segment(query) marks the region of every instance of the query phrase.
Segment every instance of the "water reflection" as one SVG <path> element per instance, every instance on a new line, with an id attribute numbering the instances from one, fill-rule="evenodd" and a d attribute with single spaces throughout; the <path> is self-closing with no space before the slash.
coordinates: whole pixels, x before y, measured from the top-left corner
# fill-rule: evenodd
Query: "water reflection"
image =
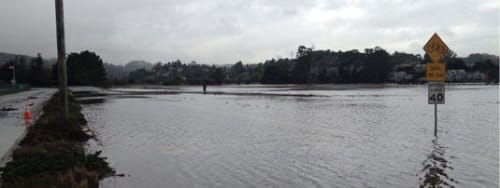
<path id="1" fill-rule="evenodd" d="M 78 98 L 78 102 L 83 105 L 90 104 L 97 104 L 105 102 L 105 99 L 103 98 Z"/>
<path id="2" fill-rule="evenodd" d="M 498 154 L 498 144 L 498 135 L 491 133 L 498 132 L 498 105 L 489 103 L 498 97 L 498 89 L 492 90 L 481 89 L 467 94 L 456 93 L 454 101 L 460 101 L 443 111 L 443 125 L 454 129 L 447 129 L 447 138 L 464 138 L 453 142 L 435 141 L 429 143 L 429 138 L 422 144 L 421 138 L 428 138 L 428 131 L 419 125 L 428 115 L 428 106 L 420 101 L 428 90 L 420 86 L 407 89 L 389 90 L 301 91 L 301 94 L 323 94 L 331 97 L 301 97 L 262 95 L 205 95 L 192 93 L 171 95 L 134 95 L 114 92 L 102 97 L 89 94 L 82 98 L 104 98 L 105 102 L 100 104 L 84 105 L 83 110 L 90 128 L 100 139 L 89 148 L 104 151 L 111 165 L 120 173 L 130 175 L 125 178 L 109 179 L 102 182 L 103 187 L 163 187 L 212 187 L 421 187 L 498 187 Z M 300 93 L 296 91 L 281 90 L 269 88 L 269 93 Z M 474 129 L 469 128 L 471 123 L 482 125 Z M 425 149 L 412 148 L 416 145 L 425 145 Z M 470 110 L 472 104 L 489 104 L 477 106 Z M 235 91 L 221 89 L 221 92 L 231 93 Z M 137 97 L 150 97 L 147 99 L 134 99 Z M 456 162 L 464 159 L 470 159 L 465 162 Z M 452 158 L 452 153 L 460 159 Z M 198 93 L 201 87 L 195 86 Z"/>
<path id="3" fill-rule="evenodd" d="M 434 187 L 455 187 L 455 185 L 459 183 L 447 174 L 447 173 L 453 169 L 450 162 L 445 158 L 445 152 L 447 148 L 442 146 L 438 142 L 437 138 L 432 141 L 432 145 L 433 149 L 431 153 L 427 157 L 427 158 L 423 163 L 423 168 L 418 175 L 419 177 L 419 183 L 421 188 Z"/>

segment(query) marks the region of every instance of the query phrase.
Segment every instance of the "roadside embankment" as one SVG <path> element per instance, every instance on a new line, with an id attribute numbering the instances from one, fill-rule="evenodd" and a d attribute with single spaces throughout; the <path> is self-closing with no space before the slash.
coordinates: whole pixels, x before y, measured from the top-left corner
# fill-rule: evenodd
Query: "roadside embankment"
<path id="1" fill-rule="evenodd" d="M 0 169 L 2 187 L 98 187 L 100 179 L 109 176 L 114 175 L 114 170 L 110 168 L 104 158 L 99 156 L 101 152 L 91 153 L 86 153 L 83 144 L 92 137 L 84 130 L 87 123 L 81 111 L 80 105 L 70 93 L 69 96 L 69 109 L 70 115 L 67 121 L 59 117 L 58 94 L 54 95 L 43 109 L 44 113 L 40 116 L 34 125 L 29 128 L 25 138 L 21 141 L 16 149 L 12 153 L 12 161 L 8 162 L 5 167 Z"/>
<path id="2" fill-rule="evenodd" d="M 50 88 L 34 88 L 27 91 L 6 95 L 0 96 L 0 167 L 4 166 L 6 161 L 9 161 L 12 151 L 26 134 L 27 130 L 25 121 L 23 116 L 28 106 L 32 116 L 35 119 L 41 114 L 42 110 L 45 105 L 56 91 L 56 89 Z"/>

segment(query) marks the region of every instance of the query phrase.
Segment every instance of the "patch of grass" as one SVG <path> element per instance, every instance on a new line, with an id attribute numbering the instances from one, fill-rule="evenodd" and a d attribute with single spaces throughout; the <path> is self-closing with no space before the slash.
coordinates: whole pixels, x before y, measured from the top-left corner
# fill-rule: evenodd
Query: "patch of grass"
<path id="1" fill-rule="evenodd" d="M 100 156 L 100 151 L 94 153 L 86 154 L 82 144 L 92 137 L 81 129 L 87 123 L 81 111 L 81 107 L 73 97 L 69 94 L 69 109 L 70 115 L 68 120 L 61 120 L 58 104 L 58 94 L 55 94 L 44 108 L 44 113 L 37 121 L 34 126 L 30 127 L 26 136 L 20 143 L 18 148 L 13 151 L 12 159 L 5 167 L 0 169 L 2 183 L 2 187 L 98 187 L 99 179 L 114 175 L 114 170 L 110 168 L 104 157 Z"/>
<path id="2" fill-rule="evenodd" d="M 13 94 L 16 93 L 21 92 L 23 91 L 15 90 L 0 90 L 0 96 L 5 95 Z"/>

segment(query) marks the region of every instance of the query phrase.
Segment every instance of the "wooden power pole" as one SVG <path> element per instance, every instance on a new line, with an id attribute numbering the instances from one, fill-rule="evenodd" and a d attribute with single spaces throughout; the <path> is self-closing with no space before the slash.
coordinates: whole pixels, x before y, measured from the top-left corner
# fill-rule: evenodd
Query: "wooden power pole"
<path id="1" fill-rule="evenodd" d="M 64 20 L 63 0 L 55 0 L 56 22 L 57 41 L 58 59 L 58 78 L 59 88 L 60 104 L 62 104 L 61 113 L 66 121 L 68 120 L 69 114 L 68 106 L 67 85 L 67 74 L 65 58 L 66 55 L 65 48 Z"/>

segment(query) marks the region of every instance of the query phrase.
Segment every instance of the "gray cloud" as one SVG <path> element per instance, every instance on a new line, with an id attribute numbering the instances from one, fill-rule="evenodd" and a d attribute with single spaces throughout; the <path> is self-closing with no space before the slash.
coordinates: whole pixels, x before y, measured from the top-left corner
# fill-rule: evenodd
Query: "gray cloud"
<path id="1" fill-rule="evenodd" d="M 84 1 L 68 0 L 65 3 L 67 46 L 67 52 L 79 51 L 89 49 L 101 55 L 105 61 L 118 64 L 123 64 L 130 60 L 141 59 L 155 62 L 179 59 L 186 61 L 195 60 L 200 63 L 233 63 L 239 60 L 249 63 L 255 63 L 274 57 L 289 57 L 296 49 L 298 45 L 314 45 L 319 49 L 345 50 L 366 48 L 378 45 L 390 51 L 403 51 L 423 54 L 422 46 L 434 32 L 438 32 L 452 50 L 463 56 L 476 52 L 499 53 L 499 2 L 494 0 L 477 1 L 471 0 L 454 1 L 450 0 L 439 1 L 423 0 L 374 0 L 370 1 L 350 0 L 313 0 L 309 1 L 289 0 L 215 0 L 211 1 L 197 0 L 146 0 L 142 1 L 122 0 L 88 0 Z M 0 1 L 0 51 L 33 55 L 40 51 L 45 57 L 56 57 L 54 9 L 53 1 L 32 1 Z"/>

